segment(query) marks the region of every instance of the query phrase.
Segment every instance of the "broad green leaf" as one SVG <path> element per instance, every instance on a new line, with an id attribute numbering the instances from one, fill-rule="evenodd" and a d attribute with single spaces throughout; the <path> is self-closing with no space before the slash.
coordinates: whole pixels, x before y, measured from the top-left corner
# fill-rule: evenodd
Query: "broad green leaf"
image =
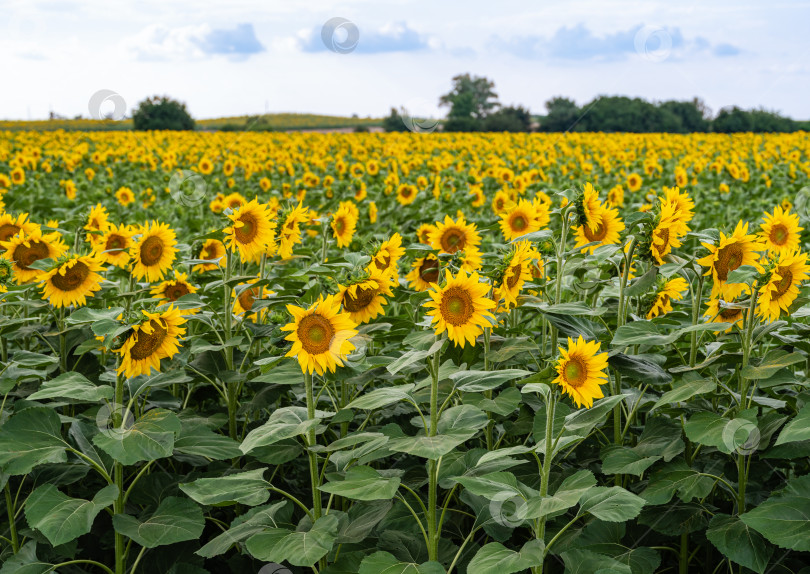
<path id="1" fill-rule="evenodd" d="M 578 504 L 583 495 L 596 485 L 596 480 L 592 472 L 587 470 L 582 470 L 564 479 L 553 496 L 539 497 L 532 497 L 527 502 L 524 515 L 528 519 L 536 519 L 545 516 L 555 515 Z"/>
<path id="2" fill-rule="evenodd" d="M 645 500 L 618 486 L 610 487 L 597 487 L 592 488 L 583 495 L 580 501 L 580 513 L 588 513 L 601 520 L 609 522 L 623 522 L 636 517 L 644 506 Z"/>
<path id="3" fill-rule="evenodd" d="M 806 440 L 810 439 L 810 403 L 807 403 L 798 413 L 795 418 L 788 423 L 781 432 L 775 444 L 776 446 L 787 443 Z"/>
<path id="4" fill-rule="evenodd" d="M 91 531 L 93 521 L 99 512 L 114 502 L 118 495 L 118 488 L 114 485 L 109 485 L 98 491 L 91 501 L 69 497 L 61 492 L 54 485 L 42 485 L 31 493 L 25 505 L 25 515 L 30 526 L 40 531 L 53 546 L 59 546 Z"/>
<path id="5" fill-rule="evenodd" d="M 411 393 L 416 385 L 410 384 L 406 384 L 396 386 L 379 388 L 366 393 L 361 396 L 350 403 L 346 408 L 355 409 L 371 410 L 391 405 L 403 400 L 409 401 L 413 401 Z"/>
<path id="6" fill-rule="evenodd" d="M 258 447 L 271 445 L 283 440 L 295 437 L 306 433 L 317 426 L 321 419 L 316 411 L 316 418 L 309 420 L 305 407 L 286 407 L 274 411 L 265 424 L 250 431 L 239 448 L 245 454 Z"/>
<path id="7" fill-rule="evenodd" d="M 624 376 L 647 384 L 658 385 L 667 384 L 672 381 L 672 375 L 666 371 L 658 364 L 642 356 L 631 355 L 627 355 L 623 353 L 617 353 L 609 357 L 609 364 Z"/>
<path id="8" fill-rule="evenodd" d="M 757 366 L 748 365 L 740 372 L 745 379 L 766 379 L 774 375 L 782 368 L 798 363 L 803 363 L 808 359 L 806 355 L 797 352 L 787 353 L 781 350 L 769 353 Z"/>
<path id="9" fill-rule="evenodd" d="M 61 435 L 61 422 L 58 414 L 50 408 L 42 407 L 34 407 L 23 410 L 11 417 L 0 429 L 0 466 L 7 475 L 21 475 L 28 474 L 35 467 L 41 464 L 66 462 L 67 458 L 65 451 L 67 445 Z"/>
<path id="10" fill-rule="evenodd" d="M 115 390 L 110 386 L 95 386 L 85 377 L 79 373 L 71 371 L 60 375 L 53 379 L 43 383 L 38 391 L 28 396 L 28 400 L 38 400 L 57 397 L 70 399 L 75 402 L 97 402 L 103 399 L 112 399 Z"/>
<path id="11" fill-rule="evenodd" d="M 752 510 L 740 516 L 741 521 L 761 534 L 772 543 L 782 548 L 801 551 L 810 551 L 810 538 L 807 534 L 810 530 L 810 474 L 790 480 L 784 489 L 773 492 L 769 498 Z"/>
<path id="12" fill-rule="evenodd" d="M 394 497 L 400 485 L 400 479 L 396 477 L 385 478 L 373 468 L 366 466 L 356 466 L 350 468 L 347 472 L 344 480 L 336 482 L 331 482 L 320 487 L 321 491 L 351 499 L 363 501 L 382 500 L 388 500 Z"/>
<path id="13" fill-rule="evenodd" d="M 337 536 L 338 524 L 338 518 L 332 514 L 328 514 L 317 519 L 310 530 L 293 532 L 285 529 L 272 528 L 251 537 L 246 541 L 247 550 L 256 558 L 263 561 L 281 563 L 286 561 L 295 566 L 308 567 L 313 565 L 330 551 Z"/>
<path id="14" fill-rule="evenodd" d="M 400 561 L 396 557 L 389 553 L 384 551 L 378 551 L 363 559 L 359 569 L 358 574 L 445 574 L 444 568 L 438 562 L 426 562 L 421 564 Z"/>
<path id="15" fill-rule="evenodd" d="M 661 456 L 642 456 L 633 449 L 629 447 L 617 445 L 609 445 L 602 450 L 602 472 L 605 474 L 629 474 L 637 476 L 641 476 L 649 467 L 662 458 Z"/>
<path id="16" fill-rule="evenodd" d="M 239 443 L 229 437 L 215 432 L 204 424 L 184 423 L 174 442 L 174 451 L 178 453 L 201 456 L 215 460 L 224 460 L 241 457 L 242 453 L 239 448 Z"/>
<path id="17" fill-rule="evenodd" d="M 578 549 L 573 549 L 562 553 L 561 556 L 565 565 L 565 574 L 633 574 L 631 567 L 611 557 L 588 550 Z"/>
<path id="18" fill-rule="evenodd" d="M 204 528 L 204 516 L 199 506 L 190 500 L 177 497 L 166 497 L 148 519 L 141 521 L 129 515 L 123 514 L 118 514 L 113 517 L 113 524 L 116 531 L 130 538 L 142 547 L 153 548 L 199 538 Z"/>
<path id="19" fill-rule="evenodd" d="M 391 374 L 395 374 L 415 363 L 423 361 L 440 349 L 443 343 L 443 340 L 437 340 L 429 349 L 423 350 L 419 350 L 413 349 L 408 351 L 388 365 L 387 369 Z"/>
<path id="20" fill-rule="evenodd" d="M 114 307 L 107 309 L 96 309 L 86 306 L 75 310 L 66 317 L 66 323 L 70 324 L 87 323 L 92 323 L 104 320 L 116 321 L 118 316 L 124 312 L 124 307 Z"/>
<path id="21" fill-rule="evenodd" d="M 531 540 L 523 546 L 519 552 L 509 549 L 497 542 L 492 542 L 482 547 L 468 564 L 468 571 L 478 574 L 511 574 L 542 565 L 545 545 L 542 540 Z"/>
<path id="22" fill-rule="evenodd" d="M 182 425 L 179 418 L 171 411 L 164 409 L 154 409 L 146 412 L 143 416 L 130 426 L 126 423 L 120 428 L 109 427 L 103 430 L 93 437 L 93 443 L 104 451 L 117 461 L 125 465 L 132 465 L 138 462 L 154 460 L 171 456 L 174 448 L 175 434 L 181 430 Z"/>
<path id="23" fill-rule="evenodd" d="M 626 297 L 637 297 L 647 292 L 655 283 L 658 272 L 658 268 L 653 264 L 644 274 L 631 282 L 627 287 L 625 293 Z"/>
<path id="24" fill-rule="evenodd" d="M 645 489 L 640 496 L 645 499 L 649 505 L 662 505 L 668 503 L 676 493 L 682 502 L 688 502 L 695 498 L 703 498 L 711 492 L 715 481 L 709 477 L 701 476 L 699 472 L 687 466 L 685 462 L 679 460 L 670 463 L 653 473 Z"/>
<path id="25" fill-rule="evenodd" d="M 341 523 L 336 543 L 343 544 L 356 544 L 361 542 L 366 539 L 376 526 L 386 517 L 393 506 L 393 502 L 389 500 L 378 500 L 374 501 L 366 501 L 353 504 L 346 515 L 348 520 Z"/>
<path id="26" fill-rule="evenodd" d="M 516 496 L 525 497 L 528 492 L 528 488 L 518 482 L 514 475 L 508 472 L 495 472 L 480 477 L 464 476 L 458 477 L 454 480 L 461 484 L 469 491 L 478 496 L 482 496 L 490 500 L 505 500 L 510 497 Z"/>
<path id="27" fill-rule="evenodd" d="M 488 399 L 484 394 L 478 393 L 469 393 L 464 395 L 464 402 L 480 409 L 486 412 L 493 412 L 502 416 L 506 416 L 518 409 L 521 403 L 521 393 L 517 388 L 511 387 L 507 387 L 492 399 Z"/>
<path id="28" fill-rule="evenodd" d="M 765 574 L 774 550 L 760 534 L 747 526 L 740 518 L 722 514 L 716 514 L 710 521 L 706 536 L 713 545 L 729 559 L 760 574 Z"/>
<path id="29" fill-rule="evenodd" d="M 231 546 L 240 542 L 268 528 L 275 528 L 279 527 L 276 516 L 280 509 L 286 505 L 287 501 L 281 501 L 267 507 L 257 507 L 234 519 L 229 529 L 211 540 L 195 553 L 205 558 L 210 558 L 227 552 Z"/>
<path id="30" fill-rule="evenodd" d="M 625 398 L 624 395 L 614 395 L 595 401 L 593 407 L 589 409 L 580 409 L 573 412 L 565 417 L 565 426 L 566 432 L 575 431 L 579 434 L 587 434 L 598 424 L 604 422 L 607 415 L 613 408 Z"/>
<path id="31" fill-rule="evenodd" d="M 713 392 L 717 386 L 713 380 L 709 379 L 697 379 L 688 381 L 680 381 L 673 384 L 673 389 L 664 393 L 661 397 L 653 406 L 651 412 L 663 405 L 685 401 L 697 395 Z"/>
<path id="32" fill-rule="evenodd" d="M 757 428 L 756 409 L 747 409 L 733 419 L 724 418 L 713 412 L 701 412 L 694 415 L 684 425 L 685 434 L 691 441 L 708 446 L 712 446 L 724 453 L 729 454 L 740 448 L 748 449 L 748 440 L 759 438 L 759 432 Z M 755 450 L 758 444 L 752 445 Z"/>
<path id="33" fill-rule="evenodd" d="M 209 505 L 244 504 L 248 506 L 254 506 L 265 503 L 270 495 L 268 488 L 270 484 L 262 478 L 266 470 L 263 468 L 214 478 L 202 478 L 193 482 L 179 485 L 181 490 L 191 498 L 201 504 Z"/>
<path id="34" fill-rule="evenodd" d="M 0 574 L 45 574 L 54 572 L 52 564 L 42 561 L 37 558 L 36 550 L 37 542 L 32 540 L 25 543 L 21 549 L 15 554 L 6 556 L 5 560 L 0 568 Z"/>
<path id="35" fill-rule="evenodd" d="M 472 437 L 487 424 L 489 420 L 484 412 L 470 405 L 462 405 L 448 409 L 441 415 L 437 427 L 438 435 L 431 437 L 423 434 L 413 437 L 397 437 L 388 441 L 387 446 L 392 451 L 403 452 L 430 459 L 437 459 L 447 454 L 459 445 Z"/>
<path id="36" fill-rule="evenodd" d="M 507 381 L 527 377 L 533 374 L 532 372 L 520 369 L 506 369 L 498 371 L 459 371 L 450 375 L 450 379 L 453 380 L 459 390 L 466 392 L 479 392 L 491 390 L 500 386 Z"/>

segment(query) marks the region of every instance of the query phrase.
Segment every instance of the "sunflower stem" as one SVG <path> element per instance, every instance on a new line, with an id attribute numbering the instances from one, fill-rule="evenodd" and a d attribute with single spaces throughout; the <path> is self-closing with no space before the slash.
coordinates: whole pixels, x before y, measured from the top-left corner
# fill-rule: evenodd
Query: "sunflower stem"
<path id="1" fill-rule="evenodd" d="M 489 371 L 490 369 L 489 357 L 490 351 L 490 342 L 491 328 L 487 327 L 483 329 L 484 353 L 484 371 Z M 487 413 L 488 421 L 486 428 L 486 442 L 487 450 L 490 451 L 493 449 L 493 426 L 492 413 L 488 411 Z M 486 399 L 492 400 L 492 389 L 485 392 Z"/>
<path id="2" fill-rule="evenodd" d="M 307 440 L 311 487 L 313 502 L 313 522 L 321 517 L 322 509 L 322 503 L 319 488 L 320 483 L 318 466 L 317 455 L 313 448 L 316 444 L 317 440 L 315 427 L 311 427 L 307 433 Z M 306 399 L 307 414 L 310 421 L 315 418 L 315 405 L 313 389 L 313 377 L 312 373 L 305 371 L 304 376 Z"/>
<path id="3" fill-rule="evenodd" d="M 19 551 L 19 544 L 15 516 L 15 507 L 12 501 L 10 486 L 10 482 L 7 482 L 4 489 L 10 531 L 13 555 Z"/>
<path id="4" fill-rule="evenodd" d="M 429 545 L 428 550 L 429 560 L 434 561 L 438 560 L 438 552 L 439 528 L 437 518 L 438 461 L 434 459 L 428 459 L 428 470 L 429 486 L 427 516 Z M 439 369 L 441 349 L 438 349 L 431 359 L 431 384 L 430 407 L 430 418 L 429 437 L 437 436 L 437 430 L 439 415 L 438 397 Z"/>
<path id="5" fill-rule="evenodd" d="M 226 367 L 229 371 L 233 370 L 233 346 L 229 345 L 232 335 L 232 325 L 231 292 L 230 281 L 231 277 L 233 256 L 231 250 L 226 250 L 226 263 L 224 271 L 223 289 L 224 309 L 225 351 Z M 226 391 L 229 425 L 229 432 L 230 438 L 237 440 L 237 423 L 236 419 L 237 403 L 237 380 L 226 383 Z"/>
<path id="6" fill-rule="evenodd" d="M 548 495 L 548 488 L 549 484 L 551 467 L 553 458 L 554 436 L 554 431 L 553 426 L 556 407 L 556 394 L 553 389 L 548 395 L 546 399 L 546 420 L 544 452 L 541 475 L 540 496 L 544 497 Z M 537 540 L 545 541 L 546 516 L 539 518 L 537 529 Z M 537 567 L 537 572 L 543 572 L 543 565 L 542 563 Z"/>
<path id="7" fill-rule="evenodd" d="M 693 326 L 697 325 L 699 318 L 700 308 L 702 301 L 702 295 L 704 280 L 704 276 L 700 273 L 698 273 L 697 287 L 693 293 L 692 310 L 692 324 Z M 689 363 L 690 367 L 694 367 L 696 362 L 697 352 L 697 343 L 698 339 L 697 335 L 697 331 L 692 331 L 690 339 L 690 350 Z"/>
<path id="8" fill-rule="evenodd" d="M 68 369 L 67 366 L 67 345 L 65 329 L 65 310 L 64 306 L 60 308 L 58 325 L 60 348 L 60 368 L 62 373 L 66 373 Z"/>
<path id="9" fill-rule="evenodd" d="M 114 407 L 115 411 L 112 415 L 112 421 L 116 428 L 120 428 L 125 423 L 126 412 L 118 409 L 124 409 L 123 405 L 124 397 L 124 373 L 119 373 L 116 378 Z M 125 492 L 123 486 L 124 482 L 123 475 L 123 464 L 116 461 L 114 464 L 114 483 L 118 490 L 118 495 L 114 503 L 114 515 L 123 514 L 125 509 Z M 125 574 L 126 567 L 125 558 L 126 553 L 124 540 L 124 536 L 116 530 L 114 535 L 115 557 L 115 574 Z"/>

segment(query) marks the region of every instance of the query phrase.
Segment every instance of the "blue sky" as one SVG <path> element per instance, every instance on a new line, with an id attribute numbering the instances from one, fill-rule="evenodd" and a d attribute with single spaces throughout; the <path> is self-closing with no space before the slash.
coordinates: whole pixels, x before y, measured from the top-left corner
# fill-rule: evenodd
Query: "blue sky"
<path id="1" fill-rule="evenodd" d="M 111 2 L 98 0 L 0 0 L 0 75 L 5 89 L 0 101 L 0 119 L 46 118 L 50 109 L 67 116 L 88 115 L 88 100 L 103 88 L 119 93 L 130 108 L 146 96 L 164 93 L 185 101 L 196 118 L 271 112 L 304 112 L 381 117 L 393 106 L 403 106 L 418 115 L 442 115 L 437 98 L 449 89 L 453 75 L 465 72 L 493 78 L 502 104 L 521 104 L 540 114 L 545 101 L 556 95 L 570 96 L 582 105 L 600 94 L 639 96 L 650 100 L 703 98 L 715 112 L 725 105 L 774 109 L 799 119 L 810 119 L 810 38 L 804 29 L 810 18 L 810 1 L 614 1 L 398 1 L 382 3 L 360 0 L 292 2 L 235 0 L 228 2 L 157 0 Z"/>

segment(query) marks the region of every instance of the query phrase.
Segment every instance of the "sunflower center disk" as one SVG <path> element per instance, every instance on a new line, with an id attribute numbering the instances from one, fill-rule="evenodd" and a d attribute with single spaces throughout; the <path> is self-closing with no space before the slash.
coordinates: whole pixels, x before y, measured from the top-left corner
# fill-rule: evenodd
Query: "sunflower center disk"
<path id="1" fill-rule="evenodd" d="M 238 299 L 240 304 L 245 311 L 249 311 L 251 310 L 255 300 L 255 298 L 259 296 L 259 288 L 248 288 L 250 289 L 245 289 L 239 294 Z"/>
<path id="2" fill-rule="evenodd" d="M 787 241 L 788 237 L 788 230 L 782 225 L 776 225 L 772 230 L 770 236 L 770 240 L 775 244 L 780 246 L 784 245 Z"/>
<path id="3" fill-rule="evenodd" d="M 176 285 L 169 287 L 164 294 L 171 301 L 175 301 L 181 297 L 185 295 L 190 293 L 189 289 L 185 285 L 181 284 L 176 284 Z"/>
<path id="4" fill-rule="evenodd" d="M 467 291 L 457 287 L 452 287 L 447 291 L 442 299 L 440 307 L 442 318 L 448 323 L 455 326 L 465 325 L 473 314 L 474 310 L 472 299 L 470 295 Z"/>
<path id="5" fill-rule="evenodd" d="M 310 354 L 321 354 L 327 352 L 329 349 L 335 334 L 335 330 L 328 319 L 318 314 L 305 316 L 300 322 L 297 332 L 300 341 L 305 351 Z"/>
<path id="6" fill-rule="evenodd" d="M 168 333 L 168 329 L 164 327 L 157 321 L 151 319 L 150 325 L 153 329 L 152 333 L 148 334 L 144 333 L 143 330 L 139 331 L 137 336 L 138 338 L 136 342 L 132 347 L 130 351 L 131 357 L 135 360 L 142 360 L 151 357 L 160 348 Z"/>
<path id="7" fill-rule="evenodd" d="M 512 274 L 507 278 L 506 283 L 509 288 L 512 289 L 516 286 L 519 280 L 522 273 L 523 268 L 522 264 L 517 264 L 509 269 L 509 271 Z"/>
<path id="8" fill-rule="evenodd" d="M 82 262 L 78 262 L 65 272 L 63 276 L 59 271 L 51 279 L 51 284 L 61 291 L 71 291 L 80 288 L 91 272 L 88 267 Z"/>
<path id="9" fill-rule="evenodd" d="M 465 243 L 464 238 L 459 230 L 451 230 L 446 232 L 441 241 L 443 250 L 449 253 L 454 253 L 464 247 Z"/>
<path id="10" fill-rule="evenodd" d="M 587 379 L 587 367 L 580 358 L 571 358 L 565 365 L 563 371 L 563 376 L 568 384 L 573 387 L 576 388 L 580 387 Z"/>
<path id="11" fill-rule="evenodd" d="M 788 269 L 780 267 L 777 271 L 782 278 L 781 280 L 777 285 L 777 292 L 775 295 L 778 297 L 784 295 L 789 289 L 793 283 L 793 276 L 792 272 Z"/>
<path id="12" fill-rule="evenodd" d="M 3 224 L 0 228 L 0 241 L 7 241 L 12 237 L 20 231 L 20 227 L 12 224 Z M 1 247 L 0 250 L 4 250 Z"/>
<path id="13" fill-rule="evenodd" d="M 716 266 L 718 278 L 722 281 L 727 280 L 729 273 L 737 269 L 742 264 L 743 258 L 742 250 L 739 245 L 734 244 L 723 248 L 719 251 Z"/>
<path id="14" fill-rule="evenodd" d="M 376 289 L 370 288 L 358 288 L 356 291 L 356 295 L 352 296 L 348 291 L 343 299 L 343 306 L 350 312 L 357 312 L 366 308 L 373 300 L 376 293 Z"/>
<path id="15" fill-rule="evenodd" d="M 24 245 L 20 245 L 15 248 L 13 258 L 17 265 L 24 270 L 29 270 L 29 266 L 36 261 L 42 259 L 49 257 L 49 250 L 46 244 L 39 242 L 31 242 L 29 248 Z"/>
<path id="16" fill-rule="evenodd" d="M 149 236 L 143 243 L 141 247 L 140 254 L 141 261 L 144 265 L 149 266 L 155 265 L 159 263 L 163 254 L 164 246 L 163 241 L 159 238 L 155 236 Z"/>
<path id="17" fill-rule="evenodd" d="M 515 230 L 520 231 L 526 228 L 527 224 L 526 220 L 523 216 L 517 215 L 519 216 L 514 217 L 512 221 L 512 228 Z"/>
<path id="18" fill-rule="evenodd" d="M 256 219 L 251 214 L 245 214 L 238 219 L 243 225 L 235 229 L 235 233 L 236 239 L 241 243 L 246 244 L 251 242 L 256 236 L 258 232 Z"/>
<path id="19" fill-rule="evenodd" d="M 419 271 L 422 279 L 426 282 L 430 283 L 434 283 L 438 281 L 439 276 L 438 261 L 433 260 L 429 260 L 424 262 L 421 266 Z"/>
<path id="20" fill-rule="evenodd" d="M 116 255 L 122 252 L 125 245 L 125 241 L 123 237 L 115 235 L 109 238 L 105 246 L 105 250 L 109 252 L 113 255 Z"/>

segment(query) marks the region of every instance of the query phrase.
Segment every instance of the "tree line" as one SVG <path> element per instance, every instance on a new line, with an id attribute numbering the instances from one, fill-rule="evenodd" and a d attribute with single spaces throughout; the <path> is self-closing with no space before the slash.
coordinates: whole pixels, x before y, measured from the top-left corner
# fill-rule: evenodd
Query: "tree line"
<path id="1" fill-rule="evenodd" d="M 657 132 L 680 133 L 707 132 L 727 133 L 744 132 L 794 132 L 800 130 L 810 130 L 810 121 L 797 121 L 774 112 L 762 109 L 745 110 L 735 106 L 721 109 L 716 115 L 698 98 L 688 101 L 649 102 L 642 99 L 622 96 L 599 96 L 581 106 L 567 97 L 554 97 L 545 103 L 546 115 L 534 115 L 524 106 L 502 106 L 498 100 L 494 82 L 486 78 L 463 74 L 454 77 L 451 91 L 441 96 L 439 102 L 440 106 L 449 108 L 447 118 L 440 124 L 444 132 L 569 132 L 625 132 L 644 133 Z M 383 120 L 384 131 L 408 131 L 407 110 L 391 108 L 391 114 Z"/>

